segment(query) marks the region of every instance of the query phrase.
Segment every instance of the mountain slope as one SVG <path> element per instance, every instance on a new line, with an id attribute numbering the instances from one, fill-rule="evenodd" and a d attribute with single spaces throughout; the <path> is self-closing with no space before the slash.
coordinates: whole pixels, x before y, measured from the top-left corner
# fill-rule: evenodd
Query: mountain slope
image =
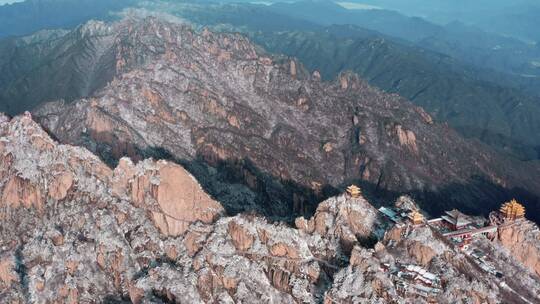
<path id="1" fill-rule="evenodd" d="M 202 26 L 209 25 L 220 31 L 246 33 L 256 42 L 270 51 L 300 58 L 312 70 L 321 70 L 323 78 L 330 79 L 345 70 L 353 70 L 374 85 L 390 93 L 398 93 L 423 107 L 438 120 L 448 122 L 465 136 L 478 138 L 499 150 L 522 159 L 537 159 L 540 154 L 539 126 L 537 117 L 540 110 L 540 100 L 538 96 L 538 78 L 533 76 L 537 69 L 531 65 L 539 54 L 538 49 L 519 41 L 484 32 L 458 24 L 437 27 L 424 33 L 415 29 L 414 20 L 396 13 L 386 16 L 384 12 L 350 11 L 328 1 L 308 1 L 294 4 L 276 4 L 269 7 L 260 5 L 191 5 L 177 4 L 165 7 L 150 6 L 149 9 L 166 11 L 177 14 Z M 291 22 L 280 22 L 286 16 L 321 24 L 356 24 L 403 38 L 400 39 L 350 25 L 335 25 L 322 28 L 307 24 L 300 27 Z M 422 36 L 414 39 L 404 34 L 395 33 L 388 29 L 409 29 Z M 518 73 L 533 73 L 527 77 L 517 76 Z M 281 17 L 265 18 L 270 13 Z M 302 4 L 306 9 L 297 10 Z M 324 14 L 329 10 L 336 14 Z M 400 24 L 392 26 L 394 21 Z"/>
<path id="2" fill-rule="evenodd" d="M 160 2 L 149 2 L 141 6 L 150 10 L 174 12 L 198 24 L 210 24 L 221 30 L 246 32 L 256 42 L 270 51 L 300 58 L 310 70 L 319 70 L 325 80 L 333 78 L 345 70 L 352 70 L 374 85 L 390 93 L 397 93 L 423 107 L 439 121 L 447 122 L 465 136 L 479 139 L 500 151 L 525 160 L 540 158 L 540 124 L 537 118 L 540 114 L 540 100 L 524 93 L 526 87 L 538 87 L 532 77 L 525 83 L 513 76 L 491 70 L 475 69 L 456 59 L 417 47 L 410 43 L 353 26 L 332 26 L 324 28 L 315 23 L 287 15 L 289 13 L 259 5 L 239 4 L 221 5 Z M 68 102 L 78 98 L 90 96 L 105 85 L 116 73 L 110 66 L 114 60 L 116 50 L 109 48 L 111 41 L 104 43 L 93 41 L 111 39 L 107 34 L 84 34 L 84 41 L 72 35 L 83 35 L 83 27 L 79 33 L 63 37 L 63 32 L 42 32 L 33 36 L 0 42 L 0 110 L 13 115 L 32 109 L 45 101 L 63 99 Z M 521 60 L 500 60 L 500 56 L 485 55 L 485 46 L 497 45 L 499 38 L 473 32 L 469 41 L 475 41 L 474 56 L 463 54 L 462 42 L 456 40 L 456 33 L 450 31 L 449 27 L 438 27 L 439 34 L 426 33 L 422 43 L 427 47 L 469 58 L 488 58 L 484 61 L 520 66 Z M 332 3 L 309 3 L 314 12 L 306 11 L 302 14 L 314 14 L 320 5 L 338 13 L 354 14 Z M 507 58 L 517 52 L 523 53 L 519 44 L 499 51 Z M 92 48 L 94 44 L 102 49 L 88 53 L 80 52 L 86 48 Z M 469 30 L 461 25 L 454 29 L 459 33 Z M 408 28 L 403 24 L 396 28 Z M 80 43 L 72 45 L 72 40 Z"/>
<path id="3" fill-rule="evenodd" d="M 302 1 L 291 3 L 276 3 L 264 9 L 280 14 L 323 25 L 354 25 L 407 41 L 420 47 L 441 53 L 480 68 L 493 70 L 511 75 L 515 82 L 538 94 L 538 79 L 540 75 L 540 70 L 535 63 L 540 59 L 540 50 L 534 45 L 509 37 L 481 30 L 480 28 L 455 22 L 442 26 L 431 23 L 421 18 L 404 16 L 394 11 L 382 10 L 348 10 L 331 1 Z"/>
<path id="4" fill-rule="evenodd" d="M 0 69 L 4 72 L 0 78 L 0 111 L 14 115 L 33 108 L 43 102 L 60 99 L 71 101 L 77 98 L 88 96 L 98 89 L 103 88 L 116 72 L 115 61 L 115 50 L 111 48 L 113 42 L 111 34 L 115 29 L 107 26 L 103 23 L 93 21 L 70 32 L 58 31 L 48 31 L 40 32 L 28 37 L 7 40 L 0 44 L 0 52 L 3 56 L 0 60 Z"/>
<path id="5" fill-rule="evenodd" d="M 281 14 L 317 23 L 322 25 L 345 24 L 350 24 L 377 31 L 387 35 L 415 42 L 424 38 L 437 34 L 442 28 L 421 18 L 404 16 L 395 11 L 385 10 L 349 10 L 342 7 L 336 3 L 328 0 L 308 0 L 289 3 L 274 3 L 267 9 Z"/>
<path id="6" fill-rule="evenodd" d="M 431 272 L 438 289 L 431 297 L 439 303 L 456 303 L 465 298 L 480 302 L 526 303 L 538 300 L 540 279 L 533 268 L 520 263 L 511 253 L 519 253 L 524 246 L 535 248 L 534 238 L 540 237 L 532 223 L 524 222 L 528 239 L 518 244 L 512 238 L 515 227 L 505 228 L 504 244 L 510 251 L 482 236 L 475 245 L 496 258 L 494 266 L 507 276 L 498 278 L 478 267 L 476 262 L 429 227 L 406 224 L 392 227 L 363 196 L 354 197 L 344 194 L 323 201 L 312 218 L 297 218 L 295 227 L 281 223 L 272 223 L 256 214 L 227 216 L 219 202 L 211 198 L 196 180 L 179 165 L 165 161 L 144 160 L 136 164 L 124 157 L 113 171 L 86 149 L 56 143 L 26 114 L 10 119 L 0 115 L 0 219 L 0 296 L 3 302 L 70 303 L 186 303 L 243 302 L 298 303 L 345 302 L 387 303 L 391 301 L 406 303 L 427 303 L 428 299 L 416 293 L 403 293 L 398 280 L 390 274 L 406 265 Z M 528 262 L 538 258 L 539 252 L 529 249 Z M 375 250 L 366 246 L 363 239 L 376 240 Z"/>
<path id="7" fill-rule="evenodd" d="M 464 140 L 448 127 L 433 123 L 431 117 L 420 108 L 395 95 L 389 95 L 371 87 L 353 74 L 342 74 L 336 82 L 321 82 L 318 74 L 309 75 L 296 60 L 269 56 L 240 35 L 214 34 L 208 31 L 197 33 L 185 26 L 147 19 L 142 22 L 125 21 L 116 35 L 117 65 L 125 65 L 129 71 L 119 75 L 104 89 L 91 98 L 79 100 L 71 104 L 50 103 L 35 112 L 41 123 L 60 140 L 86 146 L 112 162 L 124 155 L 135 157 L 154 155 L 166 155 L 186 164 L 202 163 L 230 171 L 226 179 L 242 182 L 257 193 L 256 201 L 267 214 L 283 216 L 313 212 L 315 202 L 351 180 L 362 180 L 368 189 L 380 196 L 394 192 L 410 192 L 423 199 L 423 206 L 433 214 L 456 205 L 477 212 L 494 208 L 499 201 L 515 194 L 528 203 L 531 210 L 538 208 L 539 167 L 505 159 L 480 144 Z M 210 192 L 221 200 L 219 191 L 209 186 Z M 143 65 L 136 59 L 147 58 Z"/>
<path id="8" fill-rule="evenodd" d="M 251 32 L 251 37 L 258 43 L 270 51 L 297 57 L 311 70 L 319 70 L 324 78 L 331 79 L 337 76 L 342 70 L 350 70 L 359 74 L 371 84 L 391 93 L 397 93 L 423 107 L 438 120 L 447 122 L 465 136 L 478 138 L 503 152 L 507 152 L 524 159 L 536 159 L 540 157 L 540 124 L 537 118 L 540 114 L 540 99 L 528 96 L 516 90 L 503 87 L 478 79 L 479 72 L 469 68 L 447 56 L 392 41 L 386 37 L 350 26 L 333 26 L 320 31 L 260 32 Z"/>
<path id="9" fill-rule="evenodd" d="M 540 42 L 540 35 L 536 29 L 540 25 L 539 21 L 540 13 L 540 7 L 537 2 L 523 5 L 514 5 L 514 4 L 507 9 L 495 15 L 480 21 L 477 25 L 482 27 L 487 30 L 495 31 L 503 34 L 512 36 L 537 43 Z"/>
<path id="10" fill-rule="evenodd" d="M 458 59 L 471 65 L 494 70 L 514 75 L 517 79 L 521 78 L 523 84 L 528 79 L 537 80 L 540 74 L 540 69 L 537 63 L 540 59 L 540 49 L 536 46 L 532 44 L 523 42 L 517 39 L 486 32 L 472 26 L 467 26 L 458 22 L 454 22 L 444 26 L 444 29 L 440 31 L 436 34 L 418 41 L 416 45 L 445 54 Z M 532 83 L 530 86 L 534 87 L 539 83 Z M 536 91 L 531 88 L 530 91 Z"/>

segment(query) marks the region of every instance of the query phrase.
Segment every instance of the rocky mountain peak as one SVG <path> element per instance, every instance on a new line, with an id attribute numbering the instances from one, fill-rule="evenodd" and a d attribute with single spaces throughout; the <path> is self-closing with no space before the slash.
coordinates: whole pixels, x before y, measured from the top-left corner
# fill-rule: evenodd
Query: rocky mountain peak
<path id="1" fill-rule="evenodd" d="M 524 196 L 529 208 L 538 209 L 538 186 L 539 167 L 526 165 L 502 157 L 480 143 L 465 140 L 447 126 L 435 123 L 426 112 L 396 95 L 387 94 L 371 87 L 353 73 L 343 73 L 334 82 L 321 82 L 320 78 L 308 73 L 296 59 L 269 55 L 241 35 L 192 30 L 186 25 L 149 18 L 143 20 L 126 22 L 113 41 L 115 77 L 108 85 L 93 96 L 69 104 L 55 103 L 44 106 L 34 112 L 38 120 L 62 142 L 85 146 L 112 164 L 127 155 L 136 160 L 150 156 L 165 157 L 184 163 L 194 175 L 207 184 L 207 189 L 225 205 L 238 205 L 228 191 L 222 189 L 223 182 L 236 184 L 245 188 L 242 205 L 276 216 L 313 213 L 317 202 L 334 193 L 349 180 L 359 180 L 369 191 L 382 195 L 407 192 L 419 197 L 423 208 L 433 213 L 457 206 L 476 212 L 479 205 L 495 208 L 497 203 L 511 195 Z M 227 176 L 217 176 L 211 173 L 217 167 L 227 168 Z"/>
<path id="2" fill-rule="evenodd" d="M 443 303 L 451 303 L 466 298 L 492 303 L 502 298 L 509 303 L 522 303 L 525 297 L 532 299 L 538 295 L 538 279 L 527 260 L 520 264 L 521 248 L 535 235 L 534 224 L 524 220 L 527 236 L 518 247 L 514 237 L 499 236 L 505 249 L 485 238 L 480 238 L 477 245 L 499 257 L 497 267 L 509 275 L 519 271 L 522 280 L 500 281 L 480 270 L 472 260 L 428 226 L 394 225 L 362 195 L 341 194 L 323 201 L 311 218 L 297 218 L 296 229 L 284 223 L 272 222 L 258 214 L 248 213 L 230 216 L 225 213 L 222 204 L 207 194 L 197 180 L 181 166 L 170 161 L 142 160 L 136 163 L 128 158 L 121 158 L 113 171 L 86 149 L 57 143 L 27 113 L 10 119 L 0 115 L 0 216 L 3 224 L 0 230 L 0 294 L 3 300 L 14 302 L 26 300 L 33 302 L 87 302 L 114 301 L 140 303 L 185 302 L 205 303 L 221 300 L 236 302 L 265 299 L 272 303 L 329 303 L 341 301 L 423 303 L 430 299 Z M 394 269 L 403 269 L 408 273 L 422 273 L 435 285 L 428 295 L 404 293 L 393 276 Z M 417 205 L 410 198 L 402 197 L 395 205 L 405 208 Z"/>
<path id="3" fill-rule="evenodd" d="M 78 30 L 81 35 L 81 36 L 85 38 L 89 36 L 104 35 L 111 34 L 113 29 L 110 24 L 108 24 L 102 21 L 95 20 L 91 20 L 78 27 Z"/>
<path id="4" fill-rule="evenodd" d="M 196 180 L 181 166 L 165 161 L 146 160 L 135 165 L 128 159 L 123 159 L 115 169 L 111 170 L 95 156 L 83 148 L 56 144 L 32 119 L 31 114 L 27 113 L 10 120 L 4 116 L 0 127 L 2 136 L 1 155 L 2 170 L 0 176 L 5 182 L 2 192 L 2 205 L 8 209 L 23 207 L 43 212 L 49 204 L 65 200 L 74 192 L 88 196 L 94 200 L 117 198 L 130 200 L 139 207 L 149 209 L 155 224 L 163 234 L 177 235 L 185 232 L 186 225 L 196 221 L 212 224 L 223 211 L 222 206 L 207 195 Z"/>

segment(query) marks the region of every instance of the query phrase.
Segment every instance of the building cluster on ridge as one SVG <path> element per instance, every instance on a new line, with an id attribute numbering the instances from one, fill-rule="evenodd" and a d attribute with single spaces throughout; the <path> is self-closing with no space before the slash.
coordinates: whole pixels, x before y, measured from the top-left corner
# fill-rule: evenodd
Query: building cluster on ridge
<path id="1" fill-rule="evenodd" d="M 504 271 L 496 268 L 495 264 L 491 262 L 488 255 L 472 243 L 475 237 L 484 236 L 492 240 L 496 237 L 498 229 L 511 225 L 519 224 L 521 220 L 525 218 L 525 207 L 514 199 L 502 204 L 498 211 L 491 212 L 488 221 L 468 216 L 456 209 L 447 211 L 438 218 L 427 219 L 413 201 L 406 196 L 396 201 L 395 207 L 379 207 L 379 211 L 398 226 L 404 227 L 405 235 L 418 227 L 429 226 L 464 252 L 480 269 L 498 278 L 504 277 Z M 443 291 L 444 285 L 437 274 L 432 273 L 420 266 L 411 264 L 398 264 L 391 266 L 387 264 L 381 264 L 381 269 L 389 273 L 396 288 L 400 293 L 420 296 L 431 302 Z M 345 190 L 349 197 L 357 198 L 362 195 L 361 189 L 355 185 L 351 185 Z"/>
<path id="2" fill-rule="evenodd" d="M 403 295 L 418 295 L 424 297 L 430 302 L 434 302 L 436 296 L 441 293 L 443 286 L 439 275 L 430 272 L 418 265 L 408 264 L 402 264 L 398 262 L 393 268 L 388 264 L 381 264 L 382 271 L 389 272 L 391 278 L 395 285 L 398 292 Z"/>
<path id="3" fill-rule="evenodd" d="M 525 218 L 525 207 L 514 199 L 502 204 L 499 210 L 491 213 L 488 221 L 472 218 L 455 209 L 446 212 L 438 218 L 427 219 L 412 200 L 403 199 L 397 201 L 394 207 L 380 207 L 379 211 L 397 225 L 405 228 L 405 236 L 412 230 L 427 225 L 436 231 L 464 252 L 482 270 L 500 279 L 504 276 L 504 271 L 496 268 L 486 253 L 472 244 L 475 237 L 482 235 L 492 240 L 496 237 L 498 229 L 510 225 L 520 224 L 521 220 Z M 421 296 L 431 303 L 444 288 L 437 274 L 430 273 L 419 265 L 397 265 L 393 267 L 389 265 L 381 265 L 382 270 L 389 272 L 396 288 L 400 293 Z M 357 197 L 362 193 L 357 186 L 352 185 L 347 188 L 347 193 L 352 197 Z"/>
<path id="4" fill-rule="evenodd" d="M 443 291 L 443 286 L 439 275 L 428 271 L 422 266 L 406 263 L 402 263 L 398 261 L 394 266 L 388 263 L 384 263 L 380 265 L 382 271 L 387 272 L 397 290 L 401 295 L 420 296 L 424 298 L 431 303 L 435 303 L 435 298 Z M 398 225 L 412 224 L 416 228 L 425 225 L 426 221 L 425 217 L 415 205 L 411 203 L 404 203 L 395 208 L 391 208 L 381 207 L 379 210 Z M 362 193 L 360 188 L 354 185 L 350 185 L 346 190 L 348 196 L 355 198 L 359 197 Z"/>
<path id="5" fill-rule="evenodd" d="M 446 211 L 441 217 L 426 220 L 423 214 L 418 210 L 414 208 L 399 208 L 382 207 L 378 210 L 396 224 L 409 224 L 414 227 L 418 226 L 427 225 L 435 229 L 457 246 L 462 249 L 466 250 L 474 237 L 478 235 L 484 235 L 492 239 L 500 226 L 514 224 L 525 217 L 525 207 L 514 199 L 503 204 L 498 211 L 492 212 L 489 217 L 489 221 L 485 223 L 476 223 L 471 220 L 470 217 L 462 213 L 456 209 L 450 211 Z"/>
<path id="6" fill-rule="evenodd" d="M 414 227 L 428 225 L 435 229 L 461 249 L 467 249 L 473 237 L 477 235 L 483 235 L 492 238 L 497 231 L 499 226 L 513 224 L 525 217 L 525 207 L 513 198 L 511 201 L 503 203 L 498 212 L 491 212 L 488 223 L 475 223 L 466 215 L 456 209 L 447 211 L 440 217 L 431 219 L 427 219 L 414 204 L 393 207 L 380 207 L 378 210 L 393 222 L 400 225 L 409 224 Z M 349 196 L 356 198 L 362 194 L 361 189 L 355 185 L 350 185 L 346 190 Z"/>

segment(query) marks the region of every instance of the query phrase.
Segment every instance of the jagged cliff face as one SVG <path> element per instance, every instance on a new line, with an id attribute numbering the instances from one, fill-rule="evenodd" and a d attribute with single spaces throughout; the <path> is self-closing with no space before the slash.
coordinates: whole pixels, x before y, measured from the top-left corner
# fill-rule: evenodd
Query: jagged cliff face
<path id="1" fill-rule="evenodd" d="M 501 281 L 476 269 L 465 256 L 427 228 L 392 228 L 363 197 L 354 198 L 344 195 L 330 198 L 321 204 L 312 218 L 295 220 L 297 228 L 278 223 L 270 223 L 259 215 L 226 216 L 222 205 L 207 194 L 193 177 L 179 165 L 165 161 L 144 160 L 136 164 L 124 157 L 115 169 L 111 169 L 86 149 L 56 143 L 29 116 L 0 117 L 0 193 L 2 197 L 0 208 L 0 298 L 9 303 L 31 302 L 36 303 L 126 302 L 139 303 L 187 302 L 192 303 L 226 302 L 309 303 L 361 302 L 380 303 L 424 303 L 423 297 L 399 294 L 388 273 L 382 270 L 383 263 L 416 263 L 442 276 L 445 290 L 435 298 L 438 303 L 456 303 L 470 298 L 477 303 L 525 303 L 520 296 L 537 302 L 539 279 L 504 251 L 485 240 L 485 245 L 504 258 L 508 271 L 520 272 L 528 280 L 519 280 L 510 287 L 515 293 L 502 285 Z M 380 239 L 373 249 L 364 248 L 366 238 Z"/>
<path id="2" fill-rule="evenodd" d="M 533 270 L 536 274 L 540 276 L 540 232 L 537 226 L 527 221 L 522 221 L 520 220 L 515 223 L 509 224 L 502 227 L 498 230 L 498 239 L 503 247 L 507 248 L 520 262 L 528 268 Z"/>
<path id="3" fill-rule="evenodd" d="M 455 205 L 473 211 L 486 210 L 511 194 L 525 195 L 530 210 L 537 209 L 540 174 L 539 167 L 506 160 L 479 144 L 463 140 L 455 132 L 443 125 L 435 124 L 427 113 L 398 96 L 386 94 L 369 86 L 353 74 L 343 74 L 334 83 L 321 82 L 319 73 L 307 74 L 300 63 L 292 59 L 269 56 L 240 35 L 193 32 L 188 26 L 147 19 L 139 22 L 127 21 L 117 24 L 111 48 L 115 50 L 116 77 L 110 84 L 93 97 L 66 104 L 60 102 L 47 104 L 35 112 L 40 122 L 61 141 L 85 146 L 112 163 L 126 154 L 137 160 L 147 156 L 168 156 L 189 166 L 195 162 L 228 170 L 227 178 L 248 187 L 256 196 L 249 204 L 258 205 L 269 214 L 283 216 L 314 211 L 313 202 L 319 201 L 350 179 L 362 180 L 366 188 L 381 194 L 387 192 L 410 192 L 424 199 L 426 210 L 436 212 Z M 219 196 L 220 192 L 209 186 L 211 193 Z M 203 175 L 191 170 L 205 182 Z"/>

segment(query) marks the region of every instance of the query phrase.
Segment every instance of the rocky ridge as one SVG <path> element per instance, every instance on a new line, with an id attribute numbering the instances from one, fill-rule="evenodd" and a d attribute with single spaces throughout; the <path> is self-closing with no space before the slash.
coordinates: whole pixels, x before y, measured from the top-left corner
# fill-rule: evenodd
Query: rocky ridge
<path id="1" fill-rule="evenodd" d="M 502 227 L 498 231 L 498 240 L 500 240 L 501 245 L 508 249 L 522 264 L 531 269 L 538 275 L 540 276 L 540 234 L 537 226 L 527 221 L 520 221 L 520 222 Z"/>
<path id="2" fill-rule="evenodd" d="M 91 95 L 98 90 L 102 89 L 116 74 L 123 71 L 121 65 L 116 66 L 115 33 L 122 30 L 122 25 L 115 23 L 108 23 L 97 21 L 90 21 L 70 31 L 64 30 L 44 30 L 28 36 L 3 40 L 0 44 L 0 69 L 4 72 L 0 76 L 0 111 L 13 115 L 19 114 L 47 101 L 60 99 L 68 102 Z"/>
<path id="3" fill-rule="evenodd" d="M 0 211 L 0 298 L 9 303 L 33 302 L 38 303 L 122 302 L 143 303 L 205 303 L 212 302 L 321 303 L 367 302 L 374 303 L 424 303 L 423 297 L 399 293 L 388 273 L 381 268 L 384 263 L 414 263 L 441 275 L 444 282 L 444 291 L 435 299 L 440 303 L 455 303 L 469 298 L 478 303 L 527 303 L 492 277 L 479 271 L 458 250 L 435 234 L 430 228 L 392 227 L 365 198 L 341 195 L 322 202 L 312 218 L 296 220 L 297 229 L 281 223 L 272 223 L 257 214 L 225 215 L 221 204 L 210 197 L 193 177 L 179 165 L 166 161 L 143 160 L 136 164 L 124 157 L 113 171 L 85 148 L 57 144 L 33 121 L 30 113 L 10 119 L 0 116 L 0 190 L 3 198 Z M 527 276 L 527 281 L 516 282 L 511 288 L 532 301 L 538 293 L 538 277 L 522 266 L 507 253 L 486 240 L 484 244 L 506 259 L 508 267 Z M 378 240 L 373 249 L 366 248 L 365 237 Z"/>
<path id="4" fill-rule="evenodd" d="M 339 188 L 352 180 L 361 181 L 366 189 L 381 196 L 407 192 L 419 198 L 424 209 L 432 213 L 455 207 L 474 212 L 495 208 L 498 203 L 514 195 L 528 203 L 529 210 L 538 210 L 540 170 L 537 166 L 506 159 L 479 143 L 465 140 L 445 125 L 436 124 L 424 110 L 395 95 L 389 95 L 371 87 L 354 74 L 344 73 L 334 82 L 322 82 L 318 73 L 309 74 L 296 59 L 271 56 L 240 35 L 193 31 L 189 26 L 148 18 L 141 21 L 124 20 L 115 36 L 116 65 L 123 67 L 108 86 L 91 97 L 68 104 L 60 102 L 50 103 L 35 111 L 36 118 L 61 142 L 85 146 L 112 164 L 125 155 L 137 160 L 150 156 L 170 158 L 183 163 L 229 211 L 237 198 L 214 187 L 208 177 L 215 168 L 227 173 L 220 177 L 219 182 L 232 182 L 244 188 L 243 204 L 236 204 L 235 212 L 254 210 L 280 218 L 296 214 L 312 214 L 315 210 L 315 202 L 337 193 Z"/>

